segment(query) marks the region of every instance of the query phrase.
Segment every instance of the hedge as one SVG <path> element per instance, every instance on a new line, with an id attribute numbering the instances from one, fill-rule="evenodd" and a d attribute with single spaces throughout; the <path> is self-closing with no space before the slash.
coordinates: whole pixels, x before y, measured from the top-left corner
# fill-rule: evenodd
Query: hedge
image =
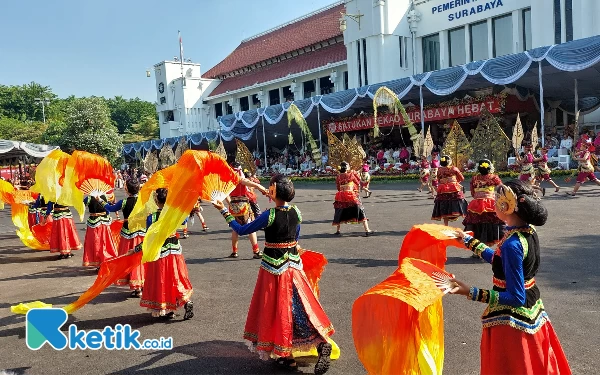
<path id="1" fill-rule="evenodd" d="M 405 174 L 401 175 L 371 175 L 371 182 L 375 183 L 400 182 L 410 182 L 419 180 L 419 174 Z M 335 182 L 336 176 L 308 177 L 292 176 L 291 179 L 295 182 L 309 182 L 313 183 L 326 182 Z M 577 170 L 556 170 L 551 173 L 552 177 L 569 176 L 575 174 Z M 502 171 L 497 173 L 501 179 L 507 179 L 518 178 L 519 174 L 518 172 Z M 476 172 L 466 172 L 462 174 L 467 180 L 478 173 Z M 264 183 L 269 181 L 271 177 L 259 177 L 260 181 Z"/>

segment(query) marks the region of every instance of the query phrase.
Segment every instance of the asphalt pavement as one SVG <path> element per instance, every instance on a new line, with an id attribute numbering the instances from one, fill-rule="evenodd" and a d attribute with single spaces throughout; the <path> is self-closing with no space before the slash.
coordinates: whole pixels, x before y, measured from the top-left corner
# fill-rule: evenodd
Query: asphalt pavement
<path id="1" fill-rule="evenodd" d="M 173 349 L 164 351 L 54 350 L 47 345 L 36 351 L 28 349 L 25 342 L 25 316 L 10 313 L 10 305 L 39 300 L 59 306 L 72 302 L 95 281 L 95 271 L 81 266 L 82 252 L 67 260 L 55 260 L 55 254 L 25 249 L 14 233 L 8 208 L 0 212 L 0 370 L 10 370 L 18 374 L 275 374 L 282 373 L 273 363 L 264 362 L 248 351 L 241 337 L 260 261 L 253 259 L 249 241 L 242 237 L 238 259 L 227 258 L 231 251 L 230 232 L 223 219 L 212 206 L 204 205 L 204 214 L 210 230 L 203 233 L 199 221 L 190 227 L 192 237 L 181 241 L 194 291 L 195 317 L 188 321 L 182 321 L 182 314 L 173 321 L 157 321 L 139 305 L 139 299 L 130 298 L 128 288 L 110 287 L 90 303 L 69 317 L 69 322 L 84 330 L 127 324 L 140 331 L 142 338 L 173 337 Z M 357 297 L 395 271 L 400 246 L 405 235 L 414 224 L 430 222 L 433 201 L 417 191 L 417 183 L 373 184 L 373 196 L 363 200 L 375 237 L 363 237 L 363 226 L 347 225 L 342 227 L 343 237 L 332 237 L 334 183 L 298 184 L 295 202 L 304 214 L 300 242 L 302 247 L 324 253 L 329 261 L 320 283 L 322 303 L 336 330 L 333 338 L 341 348 L 341 358 L 332 364 L 329 374 L 366 374 L 353 345 L 351 325 L 351 307 Z M 548 223 L 538 229 L 542 250 L 542 263 L 536 279 L 541 291 L 544 304 L 569 360 L 574 374 L 597 374 L 600 367 L 600 345 L 599 206 L 600 188 L 586 184 L 575 199 L 549 189 L 544 201 L 550 212 Z M 458 375 L 477 374 L 479 367 L 480 317 L 485 305 L 468 301 L 463 296 L 444 296 L 445 344 L 444 374 Z M 448 249 L 447 270 L 466 282 L 481 287 L 491 288 L 491 268 L 463 250 Z M 80 239 L 84 238 L 85 223 L 77 223 Z M 306 373 L 312 373 L 312 366 L 307 364 L 299 369 Z M 259 205 L 269 207 L 268 201 L 260 196 Z"/>

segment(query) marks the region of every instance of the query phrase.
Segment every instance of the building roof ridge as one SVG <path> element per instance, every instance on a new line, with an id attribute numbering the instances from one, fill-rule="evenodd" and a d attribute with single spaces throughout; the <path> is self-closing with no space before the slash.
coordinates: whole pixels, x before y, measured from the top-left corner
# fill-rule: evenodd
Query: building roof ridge
<path id="1" fill-rule="evenodd" d="M 341 5 L 345 4 L 345 0 L 338 0 L 333 3 L 309 13 L 279 25 L 255 35 L 245 39 L 241 41 L 241 44 L 258 38 L 283 28 L 290 25 L 311 17 Z"/>

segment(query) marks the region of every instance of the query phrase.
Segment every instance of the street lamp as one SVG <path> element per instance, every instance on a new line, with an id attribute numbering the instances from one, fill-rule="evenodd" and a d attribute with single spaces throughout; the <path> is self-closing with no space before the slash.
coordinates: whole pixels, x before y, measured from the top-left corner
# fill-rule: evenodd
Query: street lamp
<path id="1" fill-rule="evenodd" d="M 43 115 L 43 122 L 46 123 L 45 114 L 45 105 L 47 105 L 51 102 L 47 99 L 36 98 L 34 99 L 37 105 L 41 104 L 42 105 Z"/>

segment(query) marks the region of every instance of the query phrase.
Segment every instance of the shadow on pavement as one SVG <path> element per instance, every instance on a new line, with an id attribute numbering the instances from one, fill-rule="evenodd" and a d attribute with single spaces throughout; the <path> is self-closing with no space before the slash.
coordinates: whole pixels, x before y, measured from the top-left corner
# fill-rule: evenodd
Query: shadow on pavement
<path id="1" fill-rule="evenodd" d="M 341 264 L 348 265 L 354 265 L 357 267 L 374 267 L 389 266 L 398 267 L 398 259 L 377 259 L 355 258 L 336 258 L 334 259 L 328 259 L 329 263 Z"/>
<path id="2" fill-rule="evenodd" d="M 54 278 L 73 277 L 90 276 L 95 274 L 94 268 L 86 268 L 79 266 L 68 266 L 64 265 L 62 266 L 50 266 L 50 270 L 24 275 L 11 277 L 0 279 L 0 281 L 12 281 L 16 280 Z M 61 262 L 60 260 L 55 262 Z"/>
<path id="3" fill-rule="evenodd" d="M 169 351 L 147 353 L 148 359 L 142 363 L 113 373 L 110 375 L 133 374 L 155 374 L 159 373 L 168 374 L 289 374 L 293 372 L 279 368 L 273 361 L 261 361 L 256 354 L 251 353 L 243 342 L 215 340 L 180 346 L 174 344 L 174 348 Z M 169 361 L 168 357 L 173 354 L 183 354 L 195 358 L 188 360 L 161 366 L 153 366 L 160 361 Z M 312 372 L 312 366 L 304 369 Z M 303 365 L 299 360 L 298 362 L 301 369 Z"/>

